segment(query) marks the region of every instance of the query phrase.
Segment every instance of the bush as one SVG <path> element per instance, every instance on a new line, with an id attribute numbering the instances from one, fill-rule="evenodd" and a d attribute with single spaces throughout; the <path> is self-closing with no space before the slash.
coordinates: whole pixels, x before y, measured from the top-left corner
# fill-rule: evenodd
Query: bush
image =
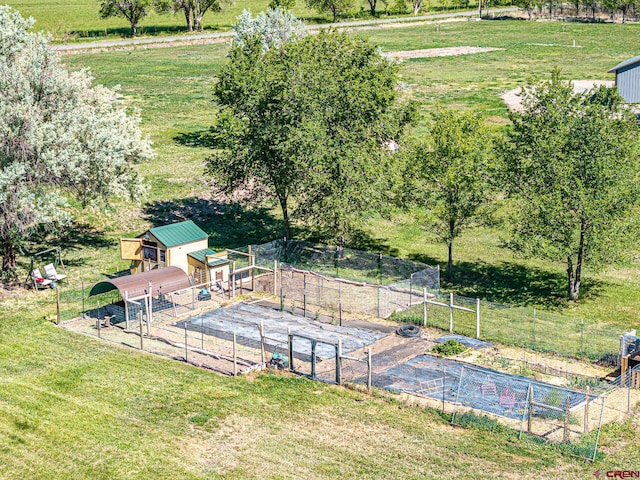
<path id="1" fill-rule="evenodd" d="M 433 352 L 434 352 L 441 356 L 447 356 L 456 355 L 465 351 L 468 348 L 455 340 L 449 340 L 445 342 L 437 345 L 433 348 Z"/>

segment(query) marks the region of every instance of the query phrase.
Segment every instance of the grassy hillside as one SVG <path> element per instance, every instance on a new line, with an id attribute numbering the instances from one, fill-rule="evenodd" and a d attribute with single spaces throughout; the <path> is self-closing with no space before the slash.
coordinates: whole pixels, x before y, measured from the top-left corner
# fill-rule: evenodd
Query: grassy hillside
<path id="1" fill-rule="evenodd" d="M 606 427 L 600 440 L 611 447 L 613 454 L 593 465 L 560 454 L 556 448 L 526 444 L 511 432 L 452 428 L 439 413 L 388 402 L 347 390 L 301 379 L 268 374 L 234 379 L 216 375 L 170 360 L 157 358 L 66 332 L 46 323 L 25 319 L 37 315 L 37 310 L 24 310 L 17 302 L 6 309 L 0 328 L 0 479 L 171 479 L 262 478 L 295 479 L 364 478 L 443 478 L 454 474 L 469 479 L 522 478 L 588 478 L 596 467 L 602 470 L 634 467 L 629 461 L 640 456 L 636 425 Z"/>

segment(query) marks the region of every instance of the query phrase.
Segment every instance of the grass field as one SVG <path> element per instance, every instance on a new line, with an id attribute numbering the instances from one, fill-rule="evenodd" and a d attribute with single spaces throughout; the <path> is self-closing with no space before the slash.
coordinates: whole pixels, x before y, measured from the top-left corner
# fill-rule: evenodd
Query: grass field
<path id="1" fill-rule="evenodd" d="M 52 292 L 6 294 L 0 309 L 0 478 L 440 478 L 453 475 L 469 478 L 590 478 L 595 470 L 638 468 L 640 427 L 635 423 L 605 427 L 601 439 L 608 456 L 594 465 L 582 463 L 550 447 L 526 445 L 509 432 L 451 428 L 439 414 L 300 379 L 266 375 L 237 379 L 224 378 L 177 363 L 118 348 L 57 329 L 41 319 L 53 311 Z M 62 240 L 72 285 L 127 267 L 118 258 L 117 238 L 165 221 L 192 218 L 212 233 L 212 247 L 232 247 L 270 240 L 278 234 L 278 213 L 268 205 L 253 210 L 219 203 L 210 197 L 202 165 L 207 151 L 192 140 L 210 124 L 216 110 L 211 101 L 211 84 L 225 61 L 226 45 L 219 44 L 64 56 L 70 68 L 90 67 L 99 84 L 121 85 L 127 104 L 142 110 L 143 128 L 154 140 L 157 158 L 138 167 L 152 188 L 141 206 L 115 203 L 109 212 L 84 211 Z M 438 33 L 433 26 L 388 28 L 359 32 L 388 51 L 462 45 L 494 46 L 505 50 L 462 57 L 417 59 L 403 63 L 402 74 L 410 96 L 421 101 L 423 118 L 417 130 L 425 129 L 429 109 L 436 103 L 483 109 L 496 129 L 506 123 L 506 111 L 498 92 L 521 85 L 527 78 L 543 78 L 558 64 L 569 78 L 610 78 L 605 70 L 634 54 L 640 25 L 570 24 L 512 21 L 442 23 Z M 575 305 L 563 301 L 563 266 L 518 259 L 502 247 L 500 216 L 492 223 L 467 232 L 455 245 L 456 280 L 445 287 L 466 295 L 546 309 L 614 324 L 624 329 L 639 327 L 640 285 L 637 259 L 598 274 L 586 273 L 584 300 Z M 446 262 L 446 250 L 409 214 L 392 211 L 370 214 L 357 247 L 404 256 L 433 264 Z M 575 39 L 580 48 L 567 47 Z"/>

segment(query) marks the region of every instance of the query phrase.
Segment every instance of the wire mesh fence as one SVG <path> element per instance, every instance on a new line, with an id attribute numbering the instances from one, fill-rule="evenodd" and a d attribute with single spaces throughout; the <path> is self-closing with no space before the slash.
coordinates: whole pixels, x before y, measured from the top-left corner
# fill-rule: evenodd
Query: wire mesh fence
<path id="1" fill-rule="evenodd" d="M 425 286 L 431 291 L 438 292 L 440 287 L 440 278 L 439 267 L 434 267 L 421 263 L 395 257 L 336 246 L 329 246 L 293 240 L 286 243 L 282 240 L 275 240 L 264 244 L 251 246 L 251 251 L 255 258 L 256 264 L 265 267 L 272 267 L 275 261 L 287 264 L 298 269 L 311 271 L 333 277 L 360 282 L 392 286 L 409 289 L 412 279 L 418 285 Z"/>

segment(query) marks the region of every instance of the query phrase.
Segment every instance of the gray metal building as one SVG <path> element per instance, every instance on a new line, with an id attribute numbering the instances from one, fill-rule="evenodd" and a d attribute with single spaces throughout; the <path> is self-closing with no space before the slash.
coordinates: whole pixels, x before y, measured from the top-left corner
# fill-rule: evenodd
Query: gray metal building
<path id="1" fill-rule="evenodd" d="M 624 61 L 609 70 L 609 73 L 615 73 L 616 77 L 615 82 L 619 93 L 626 103 L 640 103 L 640 55 Z"/>

